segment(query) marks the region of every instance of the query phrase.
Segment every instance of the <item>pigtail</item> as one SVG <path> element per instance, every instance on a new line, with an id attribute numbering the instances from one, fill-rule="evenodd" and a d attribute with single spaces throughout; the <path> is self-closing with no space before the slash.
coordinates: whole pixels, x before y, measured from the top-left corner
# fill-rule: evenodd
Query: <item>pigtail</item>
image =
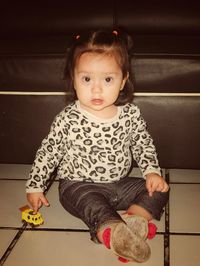
<path id="1" fill-rule="evenodd" d="M 117 28 L 112 31 L 112 32 L 116 37 L 117 38 L 119 39 L 124 46 L 129 56 L 131 56 L 133 53 L 133 41 L 132 37 L 128 34 L 128 32 L 121 28 Z"/>

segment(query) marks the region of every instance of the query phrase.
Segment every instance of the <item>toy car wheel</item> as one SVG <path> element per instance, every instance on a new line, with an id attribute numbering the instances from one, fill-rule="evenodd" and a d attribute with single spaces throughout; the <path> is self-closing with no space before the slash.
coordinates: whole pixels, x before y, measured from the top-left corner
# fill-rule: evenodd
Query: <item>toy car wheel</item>
<path id="1" fill-rule="evenodd" d="M 29 224 L 32 228 L 36 226 L 32 223 L 29 223 Z"/>

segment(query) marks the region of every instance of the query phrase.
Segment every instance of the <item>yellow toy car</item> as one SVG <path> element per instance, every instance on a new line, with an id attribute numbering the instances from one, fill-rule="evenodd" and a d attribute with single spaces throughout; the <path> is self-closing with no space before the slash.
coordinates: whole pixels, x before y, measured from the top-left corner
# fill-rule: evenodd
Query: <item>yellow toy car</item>
<path id="1" fill-rule="evenodd" d="M 39 226 L 43 224 L 44 222 L 43 218 L 41 214 L 42 213 L 36 212 L 38 213 L 34 213 L 34 211 L 27 206 L 21 208 L 20 209 L 22 213 L 22 222 L 26 222 L 32 226 Z"/>

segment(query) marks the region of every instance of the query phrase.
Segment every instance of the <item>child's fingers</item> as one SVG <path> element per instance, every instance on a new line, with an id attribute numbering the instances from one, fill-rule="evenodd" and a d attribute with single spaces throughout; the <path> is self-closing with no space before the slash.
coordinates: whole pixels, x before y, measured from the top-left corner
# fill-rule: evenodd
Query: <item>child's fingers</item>
<path id="1" fill-rule="evenodd" d="M 151 184 L 147 179 L 146 184 L 146 188 L 149 193 L 151 190 Z"/>
<path id="2" fill-rule="evenodd" d="M 166 183 L 165 182 L 163 188 L 161 192 L 167 192 L 169 189 L 169 185 Z"/>
<path id="3" fill-rule="evenodd" d="M 150 197 L 152 197 L 154 192 L 156 191 L 159 192 L 167 192 L 169 189 L 169 187 L 165 180 L 161 177 L 157 176 L 154 176 L 154 178 L 150 178 L 150 177 L 146 179 L 146 187 Z"/>
<path id="4" fill-rule="evenodd" d="M 41 205 L 42 204 L 38 202 L 40 201 L 34 201 L 33 203 L 32 201 L 32 205 L 31 203 L 34 213 L 37 213 L 39 208 L 40 208 Z"/>
<path id="5" fill-rule="evenodd" d="M 152 197 L 153 195 L 153 191 L 147 191 L 149 192 L 149 196 Z"/>
<path id="6" fill-rule="evenodd" d="M 49 203 L 45 196 L 42 196 L 41 199 L 43 205 L 47 207 L 51 205 Z"/>
<path id="7" fill-rule="evenodd" d="M 156 191 L 161 192 L 163 191 L 164 187 L 164 183 L 162 182 L 163 183 L 159 183 L 156 189 Z"/>
<path id="8" fill-rule="evenodd" d="M 164 183 L 151 182 L 150 181 L 148 185 L 147 183 L 147 189 L 149 193 L 149 196 L 152 197 L 154 192 L 156 191 L 161 192 L 165 190 L 164 185 Z"/>
<path id="9" fill-rule="evenodd" d="M 149 180 L 148 182 L 147 180 L 146 187 L 150 197 L 152 197 L 154 190 L 153 183 Z"/>
<path id="10" fill-rule="evenodd" d="M 167 183 L 165 182 L 158 184 L 156 191 L 161 192 L 167 192 L 169 189 L 169 187 Z"/>

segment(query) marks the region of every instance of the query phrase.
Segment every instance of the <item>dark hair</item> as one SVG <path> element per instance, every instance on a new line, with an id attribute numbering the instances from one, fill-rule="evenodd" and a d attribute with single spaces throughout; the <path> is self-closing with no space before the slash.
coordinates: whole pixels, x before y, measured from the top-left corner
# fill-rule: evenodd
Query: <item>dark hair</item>
<path id="1" fill-rule="evenodd" d="M 79 35 L 75 36 L 72 45 L 68 49 L 66 56 L 66 63 L 64 73 L 64 78 L 66 81 L 67 88 L 71 94 L 72 100 L 76 100 L 77 98 L 73 83 L 74 69 L 77 61 L 81 55 L 87 52 L 104 53 L 110 54 L 114 55 L 118 63 L 122 70 L 123 78 L 129 75 L 123 90 L 120 91 L 118 98 L 115 103 L 115 105 L 122 105 L 129 102 L 132 102 L 133 98 L 133 82 L 131 70 L 131 60 L 132 40 L 130 36 L 124 32 L 117 30 L 99 30 L 95 31 L 85 32 Z"/>

